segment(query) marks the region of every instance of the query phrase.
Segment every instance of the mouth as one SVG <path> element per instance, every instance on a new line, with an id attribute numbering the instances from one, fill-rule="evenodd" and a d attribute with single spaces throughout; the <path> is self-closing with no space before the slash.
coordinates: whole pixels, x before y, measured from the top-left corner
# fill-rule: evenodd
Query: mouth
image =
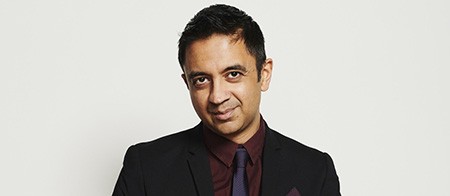
<path id="1" fill-rule="evenodd" d="M 215 119 L 222 121 L 226 121 L 230 119 L 231 118 L 235 108 L 229 108 L 231 109 L 227 109 L 222 111 L 218 111 L 212 112 L 212 116 L 213 115 Z"/>

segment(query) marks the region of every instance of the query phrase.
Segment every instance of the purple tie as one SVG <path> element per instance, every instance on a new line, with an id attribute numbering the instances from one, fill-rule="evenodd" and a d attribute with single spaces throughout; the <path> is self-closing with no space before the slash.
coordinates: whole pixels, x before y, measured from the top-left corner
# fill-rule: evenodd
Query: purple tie
<path id="1" fill-rule="evenodd" d="M 237 148 L 237 149 L 234 160 L 235 166 L 234 170 L 235 169 L 233 177 L 232 196 L 248 196 L 248 186 L 246 172 L 246 164 L 248 160 L 248 154 L 246 150 L 246 149 L 241 146 Z"/>

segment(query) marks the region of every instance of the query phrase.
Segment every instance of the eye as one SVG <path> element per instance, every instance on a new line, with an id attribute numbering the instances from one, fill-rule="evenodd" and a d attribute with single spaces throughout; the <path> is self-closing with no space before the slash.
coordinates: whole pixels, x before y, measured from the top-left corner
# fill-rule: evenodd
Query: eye
<path id="1" fill-rule="evenodd" d="M 194 78 L 193 80 L 193 84 L 197 86 L 202 85 L 208 82 L 209 80 L 208 78 L 204 77 L 197 77 L 199 78 Z"/>
<path id="2" fill-rule="evenodd" d="M 242 75 L 240 72 L 234 71 L 233 72 L 229 72 L 227 76 L 229 78 L 237 78 Z"/>

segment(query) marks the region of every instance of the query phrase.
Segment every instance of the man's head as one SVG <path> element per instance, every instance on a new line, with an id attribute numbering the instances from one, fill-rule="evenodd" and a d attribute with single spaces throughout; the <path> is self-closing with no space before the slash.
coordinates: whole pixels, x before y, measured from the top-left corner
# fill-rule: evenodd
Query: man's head
<path id="1" fill-rule="evenodd" d="M 213 5 L 202 10 L 195 15 L 186 26 L 179 40 L 179 44 L 178 59 L 181 67 L 184 71 L 184 66 L 186 58 L 186 49 L 195 41 L 207 38 L 214 34 L 231 35 L 235 35 L 237 39 L 241 39 L 243 40 L 248 51 L 256 60 L 256 64 L 258 76 L 258 81 L 260 77 L 260 72 L 266 58 L 263 34 L 258 24 L 249 16 L 243 11 L 231 6 L 219 4 L 220 5 Z"/>
<path id="2" fill-rule="evenodd" d="M 260 121 L 259 107 L 261 95 L 261 91 L 265 91 L 269 87 L 272 69 L 272 59 L 265 59 L 264 48 L 264 40 L 257 24 L 243 12 L 233 7 L 222 5 L 217 5 L 204 9 L 197 14 L 187 26 L 180 39 L 179 60 L 184 72 L 182 76 L 189 90 L 193 106 L 204 125 L 216 133 L 237 143 L 244 143 L 257 131 Z M 248 26 L 257 27 L 257 30 L 245 31 Z"/>

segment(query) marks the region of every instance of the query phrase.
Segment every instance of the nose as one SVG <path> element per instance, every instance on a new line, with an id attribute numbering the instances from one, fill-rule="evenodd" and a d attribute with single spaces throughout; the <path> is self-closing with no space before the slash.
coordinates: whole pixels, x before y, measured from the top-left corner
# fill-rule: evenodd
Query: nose
<path id="1" fill-rule="evenodd" d="M 210 90 L 209 98 L 209 102 L 213 104 L 218 105 L 226 101 L 230 98 L 230 93 L 227 88 L 226 84 L 220 81 L 214 81 Z"/>

